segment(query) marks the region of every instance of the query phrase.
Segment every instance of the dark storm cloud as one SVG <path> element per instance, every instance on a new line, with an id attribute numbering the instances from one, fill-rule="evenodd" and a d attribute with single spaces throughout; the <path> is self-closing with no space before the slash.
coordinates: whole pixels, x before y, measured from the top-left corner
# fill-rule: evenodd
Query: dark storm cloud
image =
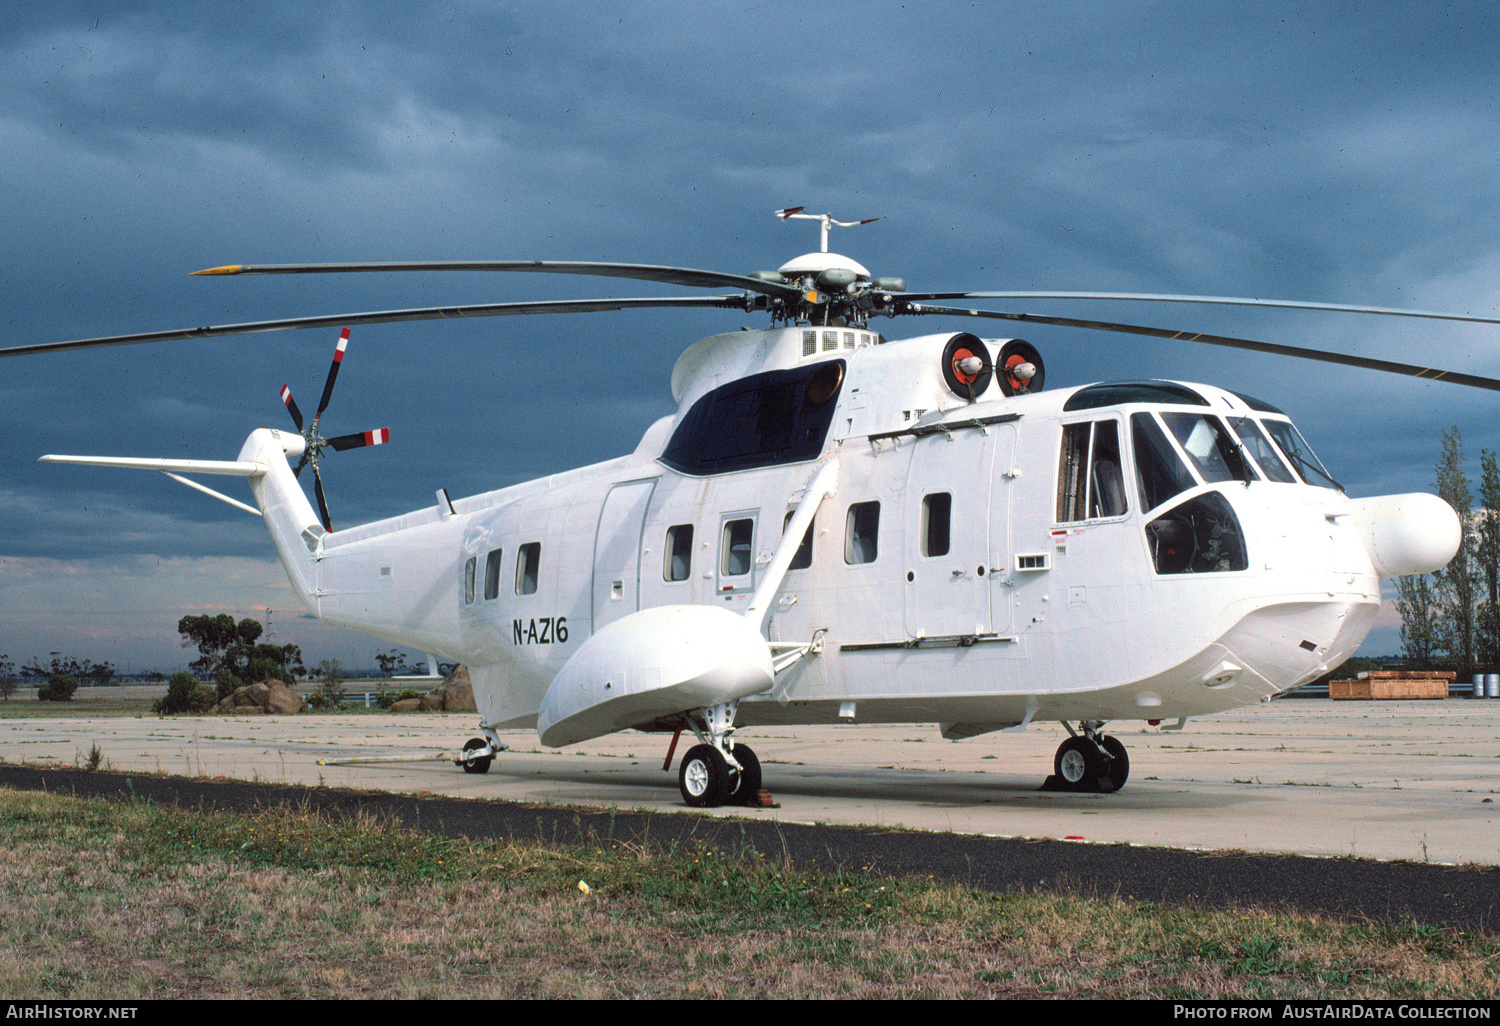
<path id="1" fill-rule="evenodd" d="M 5 344 L 301 314 L 510 299 L 678 293 L 647 283 L 487 275 L 190 280 L 184 271 L 229 262 L 480 257 L 641 261 L 753 271 L 815 246 L 814 233 L 768 216 L 789 203 L 882 221 L 835 236 L 834 247 L 920 288 L 1051 288 L 1237 294 L 1496 311 L 1498 18 L 1491 6 L 1114 4 L 1018 5 L 551 4 L 133 4 L 122 10 L 77 4 L 13 6 L 0 16 L 0 172 L 8 219 L 0 240 L 0 318 Z M 745 319 L 698 313 L 511 319 L 357 328 L 327 423 L 340 431 L 391 426 L 394 445 L 331 458 L 326 476 L 336 523 L 371 519 L 429 503 L 436 486 L 460 495 L 628 452 L 653 419 L 671 411 L 666 376 L 687 343 Z M 298 332 L 0 362 L 0 557 L 100 558 L 108 552 L 247 556 L 270 551 L 250 518 L 150 475 L 65 470 L 33 462 L 44 451 L 231 458 L 252 426 L 289 423 L 274 394 L 284 380 L 310 409 L 326 374 L 334 333 Z M 1228 383 L 1287 407 L 1354 494 L 1428 488 L 1440 429 L 1461 422 L 1472 451 L 1500 447 L 1490 396 L 1355 371 L 1059 329 L 1030 328 L 1056 384 L 1151 375 Z M 1227 333 L 1500 375 L 1493 330 L 1277 312 L 1103 305 L 1058 312 Z M 882 322 L 890 338 L 973 325 Z"/>

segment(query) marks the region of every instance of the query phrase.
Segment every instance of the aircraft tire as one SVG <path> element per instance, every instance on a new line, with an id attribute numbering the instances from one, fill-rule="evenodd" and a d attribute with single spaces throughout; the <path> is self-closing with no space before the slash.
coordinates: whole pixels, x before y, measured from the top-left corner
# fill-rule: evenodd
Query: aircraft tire
<path id="1" fill-rule="evenodd" d="M 762 770 L 755 752 L 746 745 L 738 744 L 733 749 L 734 758 L 741 764 L 741 770 L 735 774 L 732 785 L 726 797 L 726 804 L 743 805 L 753 801 L 762 787 Z"/>
<path id="2" fill-rule="evenodd" d="M 729 791 L 730 783 L 728 766 L 722 754 L 711 745 L 696 745 L 684 755 L 679 772 L 679 788 L 685 803 L 692 807 L 711 808 L 723 805 Z"/>
<path id="3" fill-rule="evenodd" d="M 1054 771 L 1064 789 L 1077 792 L 1098 792 L 1100 778 L 1104 771 L 1103 760 L 1097 745 L 1086 737 L 1070 737 L 1058 747 L 1054 760 Z"/>
<path id="4" fill-rule="evenodd" d="M 493 759 L 492 755 L 482 757 L 466 757 L 461 764 L 466 773 L 477 774 L 488 773 Z M 462 747 L 465 753 L 480 750 L 488 746 L 484 738 L 472 738 Z"/>
<path id="5" fill-rule="evenodd" d="M 1115 791 L 1119 791 L 1125 784 L 1129 776 L 1130 764 L 1126 749 L 1122 742 L 1112 736 L 1101 736 L 1100 745 L 1109 757 L 1104 773 L 1112 782 Z"/>

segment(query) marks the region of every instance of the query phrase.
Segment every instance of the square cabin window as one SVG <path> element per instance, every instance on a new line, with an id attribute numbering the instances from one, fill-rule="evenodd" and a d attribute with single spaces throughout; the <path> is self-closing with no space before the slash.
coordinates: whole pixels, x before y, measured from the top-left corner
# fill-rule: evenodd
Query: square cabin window
<path id="1" fill-rule="evenodd" d="M 501 566 L 503 554 L 503 550 L 497 549 L 489 552 L 487 559 L 485 573 L 484 596 L 485 600 L 492 600 L 498 598 Z"/>
<path id="2" fill-rule="evenodd" d="M 798 548 L 792 559 L 788 569 L 793 570 L 805 569 L 811 567 L 812 557 L 813 534 L 815 523 L 815 519 L 810 523 Z M 783 528 L 783 535 L 789 525 L 794 513 L 788 513 L 785 518 Z"/>
<path id="3" fill-rule="evenodd" d="M 472 604 L 475 598 L 475 580 L 477 557 L 471 557 L 466 561 L 464 584 L 464 598 L 465 604 Z"/>
<path id="4" fill-rule="evenodd" d="M 518 551 L 516 582 L 515 590 L 518 595 L 534 594 L 538 588 L 538 579 L 540 543 L 533 542 L 522 545 Z"/>
<path id="5" fill-rule="evenodd" d="M 740 519 L 726 522 L 724 526 L 721 573 L 724 577 L 740 576 L 750 573 L 752 556 L 754 519 Z"/>
<path id="6" fill-rule="evenodd" d="M 924 497 L 922 505 L 922 521 L 921 552 L 922 556 L 933 557 L 947 555 L 950 549 L 951 525 L 951 493 L 935 493 Z"/>
<path id="7" fill-rule="evenodd" d="M 667 531 L 665 550 L 664 580 L 671 582 L 688 580 L 691 573 L 693 526 L 689 524 L 672 526 Z"/>
<path id="8" fill-rule="evenodd" d="M 878 501 L 870 501 L 851 505 L 848 510 L 846 530 L 845 561 L 851 565 L 869 564 L 875 561 L 878 554 L 878 533 L 880 505 Z"/>

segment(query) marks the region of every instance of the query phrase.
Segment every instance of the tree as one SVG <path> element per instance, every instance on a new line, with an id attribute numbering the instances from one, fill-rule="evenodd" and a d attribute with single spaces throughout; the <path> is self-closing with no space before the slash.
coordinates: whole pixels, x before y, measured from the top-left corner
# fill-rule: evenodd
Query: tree
<path id="1" fill-rule="evenodd" d="M 214 691 L 205 685 L 201 684 L 186 671 L 178 671 L 169 678 L 166 695 L 154 703 L 153 710 L 158 713 L 167 714 L 190 712 L 205 712 L 212 708 L 215 703 Z"/>
<path id="2" fill-rule="evenodd" d="M 407 656 L 396 649 L 392 649 L 386 652 L 377 653 L 375 657 L 382 673 L 389 677 L 405 672 L 410 674 L 411 668 L 407 663 Z"/>
<path id="3" fill-rule="evenodd" d="M 106 684 L 113 676 L 115 671 L 113 665 L 107 662 L 95 664 L 86 659 L 81 662 L 74 658 L 63 658 L 61 653 L 53 652 L 49 664 L 43 665 L 39 658 L 34 657 L 31 663 L 22 667 L 20 671 L 22 676 L 41 678 L 49 678 L 60 675 L 86 679 L 95 684 Z"/>
<path id="4" fill-rule="evenodd" d="M 1441 644 L 1438 599 L 1433 579 L 1430 575 L 1415 575 L 1396 578 L 1396 607 L 1402 621 L 1400 634 L 1406 660 L 1422 668 L 1430 667 Z"/>
<path id="5" fill-rule="evenodd" d="M 1473 495 L 1463 468 L 1464 458 L 1459 430 L 1456 425 L 1443 435 L 1443 452 L 1436 469 L 1436 486 L 1440 496 L 1457 512 L 1462 532 L 1460 545 L 1455 556 L 1446 567 L 1434 574 L 1440 598 L 1440 630 L 1442 646 L 1461 678 L 1469 674 L 1475 664 L 1475 601 L 1477 592 L 1475 574 L 1475 533 L 1473 527 Z"/>
<path id="6" fill-rule="evenodd" d="M 13 676 L 15 667 L 6 654 L 0 653 L 0 695 L 7 703 L 19 686 Z"/>
<path id="7" fill-rule="evenodd" d="M 1481 456 L 1480 501 L 1481 507 L 1476 516 L 1477 535 L 1476 558 L 1478 573 L 1482 583 L 1481 602 L 1477 617 L 1478 649 L 1480 660 L 1489 666 L 1500 666 L 1500 469 L 1494 451 L 1485 449 Z"/>
<path id="8" fill-rule="evenodd" d="M 222 698 L 244 684 L 273 679 L 285 679 L 306 672 L 299 647 L 294 644 L 281 646 L 258 642 L 264 631 L 262 624 L 247 617 L 236 622 L 228 613 L 216 616 L 186 615 L 179 620 L 178 629 L 185 647 L 196 647 L 201 656 L 188 665 L 197 676 L 214 680 Z"/>
<path id="9" fill-rule="evenodd" d="M 71 700 L 79 685 L 78 681 L 70 675 L 60 674 L 52 677 L 46 686 L 39 689 L 37 693 L 38 700 L 63 702 Z"/>

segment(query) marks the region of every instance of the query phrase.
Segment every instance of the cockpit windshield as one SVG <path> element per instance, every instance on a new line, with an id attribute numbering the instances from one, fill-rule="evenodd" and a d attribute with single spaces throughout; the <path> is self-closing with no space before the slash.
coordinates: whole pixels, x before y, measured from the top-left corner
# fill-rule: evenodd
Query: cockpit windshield
<path id="1" fill-rule="evenodd" d="M 1308 484 L 1343 491 L 1342 486 L 1329 475 L 1299 431 L 1288 421 L 1267 418 L 1263 422 L 1282 453 Z"/>
<path id="2" fill-rule="evenodd" d="M 1254 419 L 1248 417 L 1236 418 L 1230 417 L 1228 421 L 1238 436 L 1243 448 L 1267 480 L 1282 483 L 1296 483 L 1297 478 L 1285 465 L 1277 454 L 1275 447 Z"/>
<path id="3" fill-rule="evenodd" d="M 1251 475 L 1246 467 L 1238 446 L 1217 418 L 1197 413 L 1163 412 L 1161 416 L 1205 482 L 1214 483 L 1231 480 L 1250 481 Z"/>

